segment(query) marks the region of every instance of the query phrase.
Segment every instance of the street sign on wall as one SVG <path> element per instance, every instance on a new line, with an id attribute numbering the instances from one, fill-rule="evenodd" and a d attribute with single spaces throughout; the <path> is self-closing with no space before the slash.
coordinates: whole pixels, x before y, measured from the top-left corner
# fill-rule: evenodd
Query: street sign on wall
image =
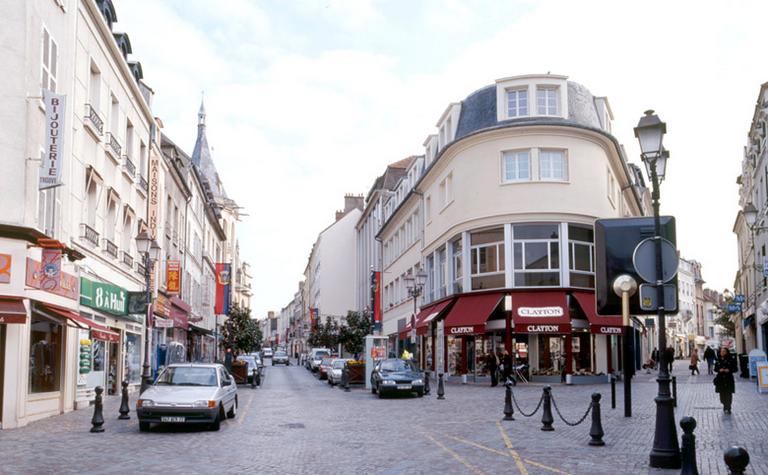
<path id="1" fill-rule="evenodd" d="M 80 287 L 80 304 L 116 315 L 127 315 L 127 310 L 128 294 L 126 290 L 120 287 L 110 284 L 92 281 L 81 276 Z"/>

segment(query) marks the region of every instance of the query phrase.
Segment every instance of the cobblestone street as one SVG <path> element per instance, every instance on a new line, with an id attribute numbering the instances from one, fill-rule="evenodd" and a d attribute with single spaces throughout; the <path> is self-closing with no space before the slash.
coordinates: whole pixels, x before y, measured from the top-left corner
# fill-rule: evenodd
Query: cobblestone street
<path id="1" fill-rule="evenodd" d="M 188 428 L 155 428 L 149 433 L 140 433 L 134 412 L 130 421 L 117 421 L 118 400 L 110 397 L 105 406 L 105 433 L 89 434 L 91 410 L 83 410 L 30 424 L 24 428 L 0 432 L 1 473 L 224 473 L 307 474 L 408 473 L 565 474 L 674 473 L 648 470 L 647 461 L 653 438 L 655 382 L 650 374 L 640 373 L 634 386 L 633 418 L 623 418 L 621 385 L 617 386 L 617 409 L 610 410 L 610 386 L 553 386 L 553 396 L 567 419 L 576 420 L 586 411 L 592 391 L 601 392 L 605 447 L 588 447 L 589 418 L 576 427 L 568 427 L 555 415 L 554 432 L 541 432 L 541 412 L 527 419 L 515 411 L 515 421 L 502 421 L 504 389 L 475 385 L 446 385 L 446 400 L 436 401 L 435 391 L 423 398 L 379 399 L 359 387 L 348 393 L 319 381 L 303 368 L 295 366 L 268 367 L 263 387 L 252 391 L 249 386 L 239 388 L 240 411 L 236 419 L 225 422 L 219 432 Z M 698 421 L 696 432 L 700 474 L 727 474 L 722 458 L 723 448 L 735 444 L 746 446 L 751 456 L 749 474 L 768 474 L 768 449 L 765 440 L 768 424 L 762 415 L 766 400 L 745 383 L 738 383 L 732 416 L 723 415 L 708 375 L 689 377 L 677 371 L 679 398 L 676 419 L 692 414 Z M 531 412 L 540 398 L 543 384 L 518 385 L 513 392 L 523 410 Z"/>

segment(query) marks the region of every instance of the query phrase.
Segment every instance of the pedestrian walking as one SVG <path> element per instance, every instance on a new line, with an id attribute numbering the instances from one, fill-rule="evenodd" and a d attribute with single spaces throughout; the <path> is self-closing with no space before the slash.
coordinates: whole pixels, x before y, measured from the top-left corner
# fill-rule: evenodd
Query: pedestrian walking
<path id="1" fill-rule="evenodd" d="M 699 350 L 694 348 L 692 353 L 691 355 L 689 368 L 691 371 L 691 375 L 697 374 L 701 374 L 699 372 L 698 366 L 699 360 L 698 351 Z"/>
<path id="2" fill-rule="evenodd" d="M 719 358 L 716 360 L 714 368 L 716 375 L 713 381 L 715 387 L 715 391 L 719 394 L 720 400 L 723 405 L 724 413 L 731 414 L 733 393 L 735 393 L 735 383 L 733 375 L 738 369 L 736 360 L 730 353 L 729 348 L 721 347 Z"/>
<path id="3" fill-rule="evenodd" d="M 669 373 L 672 373 L 673 369 L 673 364 L 675 356 L 674 348 L 670 347 L 669 347 L 664 350 L 664 360 L 662 364 L 664 364 L 668 365 L 668 369 Z"/>
<path id="4" fill-rule="evenodd" d="M 492 352 L 487 353 L 485 358 L 486 362 L 486 368 L 490 374 L 491 378 L 491 387 L 496 387 L 498 384 L 498 377 L 497 373 L 498 365 L 498 361 L 496 355 Z"/>
<path id="5" fill-rule="evenodd" d="M 652 360 L 657 363 L 660 361 L 659 358 L 660 355 L 659 354 L 658 348 L 654 347 L 653 352 L 652 350 L 651 356 Z M 655 369 L 655 365 L 654 368 L 652 369 Z"/>
<path id="6" fill-rule="evenodd" d="M 708 345 L 704 352 L 704 359 L 706 360 L 708 369 L 708 375 L 714 374 L 713 370 L 715 358 L 716 356 L 715 352 L 713 348 Z"/>

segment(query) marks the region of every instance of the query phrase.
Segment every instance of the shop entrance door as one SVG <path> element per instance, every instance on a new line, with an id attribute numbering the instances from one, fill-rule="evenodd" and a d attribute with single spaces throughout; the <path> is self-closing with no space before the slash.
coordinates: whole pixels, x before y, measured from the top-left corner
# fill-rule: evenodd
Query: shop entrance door
<path id="1" fill-rule="evenodd" d="M 118 364 L 119 360 L 118 358 L 119 348 L 117 344 L 111 342 L 106 344 L 108 357 L 108 363 L 107 370 L 108 368 L 107 381 L 107 395 L 115 395 L 118 391 Z"/>

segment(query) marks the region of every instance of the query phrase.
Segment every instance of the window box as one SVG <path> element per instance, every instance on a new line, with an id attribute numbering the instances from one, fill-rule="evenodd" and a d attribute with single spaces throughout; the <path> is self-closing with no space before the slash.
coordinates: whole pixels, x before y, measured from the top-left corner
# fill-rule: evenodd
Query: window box
<path id="1" fill-rule="evenodd" d="M 84 123 L 86 127 L 91 133 L 97 141 L 101 141 L 101 139 L 103 132 L 104 123 L 102 118 L 98 114 L 94 108 L 89 104 L 85 104 L 85 110 Z"/>
<path id="2" fill-rule="evenodd" d="M 99 233 L 91 227 L 85 223 L 81 223 L 80 227 L 81 229 L 80 237 L 81 241 L 82 241 L 95 247 L 99 247 Z"/>

